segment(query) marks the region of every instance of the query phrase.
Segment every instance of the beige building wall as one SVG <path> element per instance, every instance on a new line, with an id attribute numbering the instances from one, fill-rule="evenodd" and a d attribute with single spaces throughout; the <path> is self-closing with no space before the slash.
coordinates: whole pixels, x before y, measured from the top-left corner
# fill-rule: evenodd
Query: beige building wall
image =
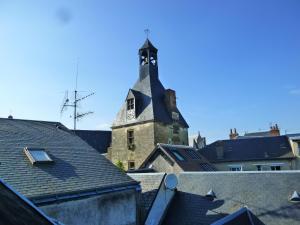
<path id="1" fill-rule="evenodd" d="M 295 160 L 281 159 L 283 160 L 278 160 L 252 161 L 242 161 L 238 162 L 238 161 L 233 162 L 213 163 L 213 165 L 218 169 L 216 170 L 225 171 L 230 171 L 230 167 L 238 166 L 242 166 L 242 170 L 245 171 L 257 171 L 257 166 L 255 165 L 263 165 L 267 166 L 272 165 L 277 165 L 281 166 L 281 170 L 294 170 L 296 169 Z"/>
<path id="2" fill-rule="evenodd" d="M 188 145 L 188 130 L 187 128 L 183 128 L 179 126 L 179 130 L 178 134 L 175 134 L 174 131 L 174 125 L 165 125 L 161 123 L 155 123 L 155 137 L 156 143 L 160 143 L 184 145 Z"/>
<path id="3" fill-rule="evenodd" d="M 144 160 L 150 153 L 154 149 L 155 145 L 154 136 L 154 125 L 153 121 L 148 123 L 140 124 L 127 127 L 117 128 L 112 129 L 112 145 L 109 154 L 113 163 L 115 163 L 119 160 L 122 162 L 126 170 L 128 170 L 128 162 L 133 160 L 135 164 L 135 168 L 138 168 Z M 127 130 L 134 130 L 134 149 L 128 149 L 127 136 Z"/>
<path id="4" fill-rule="evenodd" d="M 149 122 L 120 128 L 112 128 L 112 143 L 111 148 L 108 149 L 108 157 L 114 164 L 118 161 L 122 162 L 126 170 L 128 170 L 128 165 L 129 161 L 134 161 L 136 170 L 138 168 L 154 149 L 157 143 L 168 143 L 177 144 L 188 145 L 188 132 L 187 128 L 179 127 L 179 131 L 178 134 L 174 134 L 173 129 L 173 125 L 166 125 L 161 123 L 155 122 Z M 134 130 L 134 148 L 129 150 L 128 146 L 127 139 L 127 134 L 128 130 Z"/>

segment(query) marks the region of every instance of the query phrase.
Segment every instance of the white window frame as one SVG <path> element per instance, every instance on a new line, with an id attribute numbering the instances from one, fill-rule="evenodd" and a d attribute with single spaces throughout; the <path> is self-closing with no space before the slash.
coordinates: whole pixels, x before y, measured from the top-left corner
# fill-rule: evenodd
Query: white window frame
<path id="1" fill-rule="evenodd" d="M 262 163 L 252 164 L 256 167 L 259 166 L 261 166 L 261 170 L 259 171 L 272 171 L 271 168 L 273 166 L 280 166 L 281 170 L 282 168 L 286 163 L 278 162 L 275 163 Z M 272 170 L 275 171 L 277 170 Z M 279 171 L 278 169 L 277 171 Z"/>
<path id="2" fill-rule="evenodd" d="M 29 160 L 33 165 L 39 163 L 49 163 L 53 162 L 53 161 L 49 155 L 45 150 L 44 148 L 30 148 L 26 147 L 25 149 L 24 147 L 24 152 L 27 157 Z M 44 160 L 37 160 L 32 153 L 33 152 L 35 151 L 40 151 L 44 152 L 44 153 L 46 157 L 46 159 Z"/>
<path id="3" fill-rule="evenodd" d="M 243 171 L 243 165 L 236 164 L 234 165 L 228 165 L 230 171 L 237 172 Z M 240 169 L 238 170 L 231 170 L 233 169 Z"/>

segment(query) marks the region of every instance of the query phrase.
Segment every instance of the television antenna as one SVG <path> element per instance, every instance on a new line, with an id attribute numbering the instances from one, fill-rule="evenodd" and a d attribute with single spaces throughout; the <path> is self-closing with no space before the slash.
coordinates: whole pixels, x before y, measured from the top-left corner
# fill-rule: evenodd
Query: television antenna
<path id="1" fill-rule="evenodd" d="M 93 113 L 95 112 L 90 111 L 82 113 L 79 113 L 77 109 L 78 109 L 78 103 L 82 101 L 95 94 L 96 93 L 92 92 L 89 94 L 79 98 L 78 93 L 77 87 L 78 75 L 78 62 L 77 60 L 76 73 L 76 81 L 74 93 L 74 97 L 73 101 L 70 102 L 70 100 L 68 96 L 68 91 L 65 92 L 65 94 L 61 108 L 61 112 L 60 110 L 61 116 L 65 110 L 69 107 L 72 107 L 73 109 L 73 116 L 74 130 L 76 130 L 76 126 L 78 121 L 88 115 Z"/>

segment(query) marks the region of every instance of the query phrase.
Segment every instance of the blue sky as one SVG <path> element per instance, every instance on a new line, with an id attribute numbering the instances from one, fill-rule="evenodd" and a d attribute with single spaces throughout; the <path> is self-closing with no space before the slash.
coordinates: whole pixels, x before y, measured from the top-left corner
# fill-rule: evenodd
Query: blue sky
<path id="1" fill-rule="evenodd" d="M 283 133 L 300 132 L 300 0 L 233 0 L 141 1 L 137 0 L 83 1 L 10 1 L 0 0 L 0 117 L 6 117 L 11 113 L 15 118 L 60 121 L 72 128 L 71 109 L 60 116 L 60 107 L 66 90 L 73 91 L 75 84 L 76 61 L 79 57 L 79 72 L 78 87 L 81 97 L 93 90 L 97 94 L 82 103 L 81 112 L 91 110 L 96 112 L 78 123 L 79 129 L 108 129 L 125 98 L 128 90 L 138 78 L 138 62 L 137 51 L 145 39 L 144 28 L 150 28 L 150 40 L 159 50 L 159 70 L 160 78 L 165 87 L 175 89 L 177 93 L 179 107 L 190 126 L 189 134 L 194 135 L 198 130 L 211 141 L 227 138 L 229 129 L 235 127 L 241 133 L 268 129 L 270 123 L 278 123 Z"/>

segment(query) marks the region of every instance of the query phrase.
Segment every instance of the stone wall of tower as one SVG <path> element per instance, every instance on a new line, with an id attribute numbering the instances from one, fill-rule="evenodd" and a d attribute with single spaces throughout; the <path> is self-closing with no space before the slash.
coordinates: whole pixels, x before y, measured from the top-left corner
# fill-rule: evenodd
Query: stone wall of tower
<path id="1" fill-rule="evenodd" d="M 156 122 L 155 125 L 155 143 L 177 144 L 180 145 L 188 145 L 188 129 L 183 127 L 179 126 L 179 130 L 178 134 L 175 134 L 174 131 L 174 126 L 178 126 L 176 123 L 169 125 L 164 124 Z"/>
<path id="2" fill-rule="evenodd" d="M 154 132 L 154 122 L 149 122 L 147 123 L 139 124 L 131 126 L 119 128 L 112 128 L 112 144 L 109 150 L 109 155 L 111 162 L 115 163 L 119 160 L 122 162 L 126 170 L 128 169 L 128 161 L 135 161 L 135 168 L 137 169 L 155 147 Z M 128 149 L 127 138 L 127 130 L 134 130 L 134 143 L 135 147 L 132 149 Z"/>
<path id="3" fill-rule="evenodd" d="M 175 144 L 188 145 L 188 132 L 186 128 L 179 127 L 179 134 L 173 134 L 173 125 L 168 125 L 157 122 L 149 122 L 130 126 L 112 129 L 112 144 L 110 150 L 109 148 L 108 157 L 114 164 L 118 161 L 122 162 L 126 170 L 128 169 L 128 161 L 134 161 L 136 170 L 138 168 L 154 149 L 157 143 L 166 143 Z M 127 130 L 134 130 L 134 143 L 135 147 L 132 149 L 128 149 L 127 138 Z"/>

